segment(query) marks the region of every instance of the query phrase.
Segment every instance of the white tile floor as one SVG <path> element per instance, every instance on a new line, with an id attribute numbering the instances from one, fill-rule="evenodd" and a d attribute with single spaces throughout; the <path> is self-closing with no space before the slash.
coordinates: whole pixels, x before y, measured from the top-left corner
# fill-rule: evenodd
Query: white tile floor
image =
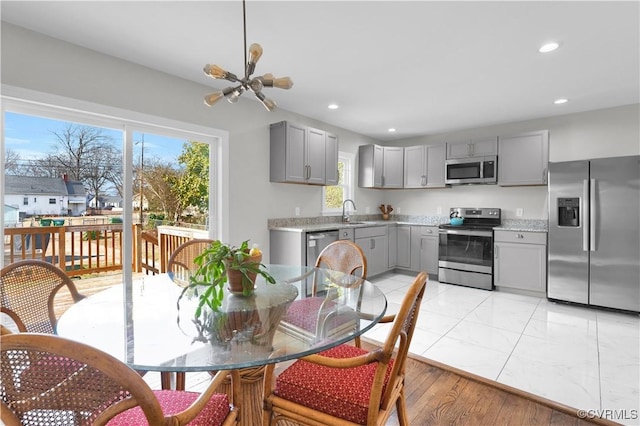
<path id="1" fill-rule="evenodd" d="M 640 316 L 550 302 L 543 298 L 526 296 L 499 291 L 488 291 L 445 284 L 430 279 L 427 285 L 410 350 L 411 352 L 446 364 L 579 409 L 587 410 L 620 423 L 632 425 L 640 425 Z M 406 290 L 415 276 L 400 274 L 386 274 L 371 280 L 385 292 L 389 304 L 388 313 L 396 312 Z M 379 342 L 384 341 L 390 325 L 380 323 L 364 335 Z"/>

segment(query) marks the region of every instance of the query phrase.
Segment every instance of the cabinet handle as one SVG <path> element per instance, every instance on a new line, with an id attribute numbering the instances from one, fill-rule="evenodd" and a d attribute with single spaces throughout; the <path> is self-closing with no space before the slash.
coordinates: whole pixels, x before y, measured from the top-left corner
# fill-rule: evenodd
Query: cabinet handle
<path id="1" fill-rule="evenodd" d="M 381 176 L 381 183 L 384 188 L 385 184 L 385 176 L 383 176 L 385 175 Z"/>
<path id="2" fill-rule="evenodd" d="M 308 172 L 307 179 L 310 179 L 311 177 L 311 167 L 310 165 L 306 166 L 308 167 Z"/>
<path id="3" fill-rule="evenodd" d="M 516 238 L 521 239 L 525 238 L 524 237 L 524 235 L 522 234 L 517 234 Z"/>
<path id="4" fill-rule="evenodd" d="M 372 239 L 370 241 L 370 248 L 371 250 L 375 249 L 375 241 L 376 240 Z"/>
<path id="5" fill-rule="evenodd" d="M 496 246 L 498 245 L 494 246 L 494 258 L 497 259 L 498 259 L 498 246 Z"/>
<path id="6" fill-rule="evenodd" d="M 427 182 L 427 177 L 426 175 L 422 175 L 422 181 L 421 185 L 424 186 L 426 186 Z"/>

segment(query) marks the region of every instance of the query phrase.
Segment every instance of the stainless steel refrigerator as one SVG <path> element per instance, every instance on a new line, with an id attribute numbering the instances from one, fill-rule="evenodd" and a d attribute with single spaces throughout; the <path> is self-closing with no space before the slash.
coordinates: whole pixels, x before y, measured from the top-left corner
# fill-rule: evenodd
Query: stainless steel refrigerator
<path id="1" fill-rule="evenodd" d="M 549 163 L 549 199 L 548 274 L 547 297 L 550 299 L 637 312 L 640 311 L 640 156 L 629 156 L 582 161 Z"/>

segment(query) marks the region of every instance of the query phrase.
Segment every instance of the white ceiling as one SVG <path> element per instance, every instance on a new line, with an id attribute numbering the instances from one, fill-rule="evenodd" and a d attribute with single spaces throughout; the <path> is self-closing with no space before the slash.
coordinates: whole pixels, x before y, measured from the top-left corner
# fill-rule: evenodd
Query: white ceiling
<path id="1" fill-rule="evenodd" d="M 382 140 L 389 140 L 617 106 L 639 103 L 640 9 L 638 1 L 501 2 L 369 1 L 248 1 L 247 6 L 247 43 L 259 42 L 265 51 L 256 68 L 256 75 L 290 76 L 295 84 L 291 91 L 267 88 L 263 92 L 278 103 L 278 107 Z M 120 58 L 220 89 L 231 84 L 207 78 L 201 70 L 206 63 L 217 64 L 230 71 L 241 75 L 244 63 L 241 1 L 44 1 L 1 1 L 2 20 Z M 549 54 L 538 53 L 538 46 L 553 39 L 561 44 L 559 49 Z M 565 105 L 553 105 L 553 101 L 561 96 L 570 99 Z M 234 108 L 223 100 L 211 108 Z M 327 105 L 336 102 L 341 108 L 329 111 Z M 398 129 L 393 135 L 387 132 L 389 126 Z"/>

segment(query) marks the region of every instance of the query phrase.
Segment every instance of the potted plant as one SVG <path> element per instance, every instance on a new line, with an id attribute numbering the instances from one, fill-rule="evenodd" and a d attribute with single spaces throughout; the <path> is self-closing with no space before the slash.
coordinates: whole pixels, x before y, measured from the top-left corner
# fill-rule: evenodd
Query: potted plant
<path id="1" fill-rule="evenodd" d="M 263 276 L 268 283 L 275 283 L 275 279 L 268 273 L 265 267 L 261 262 L 263 253 L 255 246 L 249 250 L 249 240 L 245 241 L 238 247 L 216 240 L 199 255 L 193 261 L 199 267 L 191 277 L 189 286 L 184 289 L 180 297 L 189 289 L 195 290 L 198 294 L 199 302 L 195 314 L 196 318 L 201 316 L 203 307 L 207 306 L 214 311 L 218 311 L 222 304 L 225 284 L 229 282 L 229 289 L 233 294 L 248 296 L 252 294 L 257 275 Z"/>

